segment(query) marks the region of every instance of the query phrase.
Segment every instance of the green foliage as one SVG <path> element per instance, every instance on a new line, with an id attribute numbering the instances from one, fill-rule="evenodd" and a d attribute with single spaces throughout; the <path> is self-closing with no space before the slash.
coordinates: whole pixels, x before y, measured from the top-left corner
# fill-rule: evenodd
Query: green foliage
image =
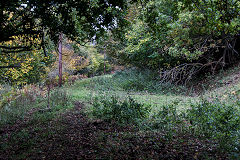
<path id="1" fill-rule="evenodd" d="M 150 124 L 149 124 L 152 129 L 158 129 L 170 132 L 176 132 L 176 130 L 179 124 L 182 123 L 182 119 L 183 120 L 181 116 L 178 112 L 176 107 L 178 103 L 179 102 L 175 101 L 168 105 L 161 106 L 158 112 L 154 113 L 151 118 L 152 118 L 152 120 Z"/>
<path id="2" fill-rule="evenodd" d="M 105 70 L 107 74 L 111 69 L 111 67 L 109 63 L 105 58 L 104 56 L 99 53 L 96 52 L 90 56 L 90 64 L 87 68 L 87 73 L 89 76 L 100 75 L 104 74 L 104 70 Z"/>
<path id="3" fill-rule="evenodd" d="M 100 100 L 96 98 L 93 104 L 93 109 L 92 114 L 98 118 L 108 121 L 111 121 L 116 122 L 120 124 L 124 124 L 135 123 L 142 119 L 147 117 L 149 113 L 150 109 L 150 106 L 147 106 L 143 104 L 137 103 L 133 98 L 129 97 L 123 101 L 121 101 L 118 97 L 114 96 L 110 97 L 112 98 Z"/>
<path id="4" fill-rule="evenodd" d="M 102 54 L 105 54 L 107 59 L 108 60 L 110 64 L 124 65 L 125 64 L 126 66 L 126 61 L 128 61 L 127 57 L 124 52 L 122 52 L 125 46 L 125 42 L 122 41 L 118 38 L 114 37 L 112 33 L 110 32 L 109 31 L 106 35 L 99 40 L 96 46 L 97 51 Z"/>
<path id="5" fill-rule="evenodd" d="M 187 89 L 182 86 L 175 86 L 171 84 L 165 83 L 160 83 L 159 80 L 158 75 L 150 70 L 146 69 L 145 70 L 141 70 L 134 68 L 130 69 L 129 69 L 122 71 L 116 72 L 113 76 L 114 81 L 117 81 L 118 86 L 125 90 L 126 91 L 144 91 L 157 93 L 161 93 L 178 94 L 182 94 L 186 93 Z"/>
<path id="6" fill-rule="evenodd" d="M 126 64 L 129 64 L 141 68 L 147 68 L 162 74 L 171 73 L 169 70 L 176 68 L 173 76 L 177 77 L 175 81 L 183 81 L 189 78 L 193 78 L 196 74 L 204 72 L 214 72 L 220 68 L 225 67 L 234 63 L 240 58 L 237 53 L 239 50 L 238 46 L 239 42 L 240 20 L 239 13 L 240 9 L 240 5 L 238 1 L 222 1 L 218 0 L 214 1 L 197 1 L 155 0 L 151 0 L 139 5 L 135 16 L 130 18 L 131 25 L 125 35 L 125 38 L 120 51 L 114 53 L 110 52 L 109 55 L 119 59 Z M 191 75 L 185 74 L 191 69 Z M 130 7 L 129 15 L 133 12 Z M 112 44 L 117 43 L 117 41 L 112 41 Z M 167 79 L 171 79 L 169 75 Z"/>
<path id="7" fill-rule="evenodd" d="M 196 103 L 192 103 L 191 107 L 189 109 L 179 112 L 176 107 L 179 102 L 176 101 L 169 105 L 164 105 L 160 108 L 158 112 L 154 113 L 146 123 L 144 127 L 146 129 L 156 130 L 160 130 L 164 132 L 168 138 L 173 138 L 174 135 L 182 134 L 188 134 L 199 137 L 203 139 L 207 139 L 217 144 L 220 149 L 228 153 L 230 157 L 239 157 L 240 141 L 240 117 L 239 102 L 232 105 L 228 105 L 218 102 L 211 102 L 204 100 Z"/>
<path id="8" fill-rule="evenodd" d="M 101 1 L 97 0 L 85 1 L 66 0 L 60 1 L 53 0 L 49 1 L 43 0 L 36 0 L 32 1 L 24 0 L 9 0 L 8 3 L 1 2 L 0 9 L 0 35 L 0 81 L 7 81 L 10 83 L 35 83 L 41 79 L 41 75 L 45 74 L 46 59 L 50 59 L 52 50 L 50 49 L 54 41 L 55 46 L 59 40 L 59 35 L 64 34 L 68 39 L 82 44 L 88 41 L 95 40 L 104 35 L 105 30 L 119 30 L 115 33 L 121 34 L 120 28 L 127 25 L 126 21 L 124 17 L 128 2 L 124 0 L 120 0 L 116 1 L 112 0 L 108 1 Z M 103 73 L 103 62 L 98 58 L 99 63 L 95 63 L 94 59 L 90 69 L 93 73 L 98 72 Z M 33 50 L 37 55 L 32 55 Z M 21 39 L 20 43 L 17 38 Z"/>
<path id="9" fill-rule="evenodd" d="M 110 29 L 126 25 L 124 21 L 124 17 L 125 11 L 127 7 L 127 1 L 122 0 L 114 1 L 115 0 L 105 1 L 92 0 L 90 1 L 72 1 L 65 0 L 59 1 L 53 0 L 49 1 L 37 0 L 33 1 L 21 0 L 9 0 L 9 3 L 1 3 L 0 11 L 1 11 L 0 21 L 5 25 L 0 25 L 0 31 L 1 35 L 0 42 L 11 40 L 11 36 L 27 35 L 31 37 L 41 36 L 41 38 L 44 38 L 43 30 L 48 30 L 47 35 L 50 35 L 51 39 L 57 42 L 59 33 L 61 32 L 71 39 L 80 42 L 85 40 L 90 39 L 95 36 L 98 37 L 102 35 L 105 30 L 105 28 Z M 119 24 L 116 27 L 116 22 Z"/>
<path id="10" fill-rule="evenodd" d="M 87 46 L 83 47 L 78 47 L 78 49 L 76 49 L 76 54 L 85 56 L 88 63 L 84 66 L 80 68 L 80 67 L 76 69 L 75 73 L 87 75 L 89 77 L 96 76 L 104 74 L 104 70 L 107 74 L 111 70 L 111 66 L 109 63 L 109 62 L 105 56 L 104 58 L 104 55 L 98 52 L 97 49 L 91 46 Z"/>
<path id="11" fill-rule="evenodd" d="M 48 57 L 44 57 L 40 52 L 42 51 L 35 51 L 31 52 L 21 52 L 13 57 L 5 56 L 4 55 L 0 56 L 0 59 L 1 65 L 6 66 L 10 64 L 17 64 L 20 66 L 16 67 L 4 68 L 0 69 L 0 79 L 1 77 L 0 83 L 8 83 L 12 85 L 17 85 L 19 86 L 27 84 L 31 84 L 39 82 L 45 77 L 46 73 L 46 68 L 52 61 L 50 56 Z"/>
<path id="12" fill-rule="evenodd" d="M 187 117 L 186 115 L 187 120 L 191 123 L 191 127 L 195 132 L 195 133 L 205 137 L 214 139 L 218 141 L 223 149 L 228 149 L 229 151 L 238 152 L 240 151 L 240 111 L 239 109 L 240 103 L 238 102 L 232 105 L 227 105 L 217 102 L 214 103 L 206 101 L 202 102 L 198 104 L 190 106 L 192 107 L 187 112 Z"/>
<path id="13" fill-rule="evenodd" d="M 141 68 L 150 68 L 154 69 L 164 65 L 164 63 L 168 63 L 166 61 L 167 57 L 165 57 L 157 52 L 159 46 L 156 45 L 160 44 L 156 42 L 153 38 L 151 34 L 148 30 L 149 28 L 146 23 L 145 23 L 141 21 L 137 21 L 128 32 L 126 35 L 127 45 L 126 43 L 127 47 L 124 50 L 125 54 L 127 54 L 126 62 L 127 62 Z"/>
<path id="14" fill-rule="evenodd" d="M 150 31 L 157 32 L 152 35 L 160 41 L 160 47 L 162 51 L 174 57 L 183 58 L 189 61 L 200 58 L 204 54 L 211 50 L 211 48 L 217 48 L 216 44 L 221 45 L 225 44 L 216 42 L 218 40 L 224 41 L 225 35 L 232 36 L 231 38 L 235 39 L 233 36 L 237 35 L 240 29 L 239 24 L 237 25 L 239 18 L 239 13 L 238 15 L 240 9 L 239 2 L 233 1 L 228 0 L 223 2 L 219 0 L 213 1 L 182 1 L 168 0 L 170 1 L 153 0 L 146 4 L 146 6 L 148 9 L 145 13 L 146 21 L 149 25 L 151 29 Z M 165 47 L 166 49 L 162 48 Z"/>
<path id="15" fill-rule="evenodd" d="M 28 114 L 37 110 L 41 111 L 47 110 L 45 111 L 50 111 L 51 116 L 55 116 L 58 113 L 64 111 L 68 108 L 72 106 L 71 101 L 71 99 L 68 94 L 64 90 L 60 89 L 53 90 L 50 94 L 49 98 L 45 91 L 39 94 L 39 90 L 38 90 L 33 86 L 29 87 L 22 90 L 11 90 L 5 93 L 6 94 L 1 94 L 1 98 L 0 103 L 1 101 L 0 114 L 0 125 L 8 124 L 9 123 L 13 123 L 17 120 L 22 120 Z"/>

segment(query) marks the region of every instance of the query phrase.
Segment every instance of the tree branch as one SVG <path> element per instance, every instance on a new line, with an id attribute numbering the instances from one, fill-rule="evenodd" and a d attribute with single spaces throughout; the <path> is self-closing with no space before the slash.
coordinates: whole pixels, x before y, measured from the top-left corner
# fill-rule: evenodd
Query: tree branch
<path id="1" fill-rule="evenodd" d="M 27 46 L 11 46 L 11 47 L 0 45 L 0 48 L 5 49 L 11 50 L 18 49 L 28 49 L 31 47 Z"/>
<path id="2" fill-rule="evenodd" d="M 0 66 L 0 69 L 7 68 L 19 68 L 21 66 L 19 65 L 10 65 L 8 66 Z"/>
<path id="3" fill-rule="evenodd" d="M 2 50 L 2 53 L 7 53 L 5 54 L 12 53 L 17 53 L 27 51 L 31 51 L 31 49 L 21 49 L 19 50 L 13 50 L 5 51 L 7 50 Z"/>

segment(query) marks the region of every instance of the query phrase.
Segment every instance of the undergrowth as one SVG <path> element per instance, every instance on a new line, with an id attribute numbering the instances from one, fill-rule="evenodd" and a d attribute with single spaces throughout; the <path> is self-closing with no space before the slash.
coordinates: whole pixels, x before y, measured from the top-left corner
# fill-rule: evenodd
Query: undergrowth
<path id="1" fill-rule="evenodd" d="M 148 115 L 151 107 L 144 104 L 137 103 L 133 98 L 129 97 L 123 101 L 118 98 L 119 97 L 113 96 L 111 98 L 107 98 L 99 100 L 99 97 L 96 97 L 93 104 L 92 115 L 98 118 L 111 122 L 115 122 L 119 124 L 126 124 L 135 123 L 142 119 L 147 118 Z"/>
<path id="2" fill-rule="evenodd" d="M 228 151 L 236 153 L 240 153 L 240 113 L 239 106 L 240 108 L 240 103 L 239 101 L 237 102 L 233 105 L 227 105 L 216 101 L 214 103 L 203 100 L 200 104 L 191 105 L 191 109 L 188 109 L 186 113 L 186 118 L 190 123 L 192 125 L 188 126 L 193 130 L 194 134 L 208 138 L 213 139 L 218 141 L 221 148 Z"/>
<path id="3" fill-rule="evenodd" d="M 16 120 L 23 120 L 27 115 L 28 114 L 37 111 L 36 113 L 41 112 L 50 112 L 51 115 L 54 115 L 67 109 L 72 107 L 72 101 L 67 92 L 63 89 L 55 89 L 51 91 L 48 96 L 48 94 L 45 90 L 43 94 L 38 94 L 35 87 L 29 87 L 26 89 L 9 89 L 3 92 L 2 91 L 0 103 L 1 101 L 0 118 L 0 125 L 10 124 L 14 124 Z"/>
<path id="4" fill-rule="evenodd" d="M 186 93 L 186 88 L 182 87 L 178 87 L 168 84 L 157 84 L 157 76 L 147 71 L 141 72 L 137 70 L 126 70 L 128 71 L 119 72 L 113 75 L 108 75 L 90 78 L 78 81 L 72 86 L 54 90 L 50 92 L 49 97 L 47 93 L 42 94 L 37 92 L 34 86 L 20 92 L 12 89 L 0 90 L 1 101 L 0 118 L 0 125 L 9 124 L 13 124 L 18 120 L 23 120 L 32 109 L 37 111 L 33 113 L 30 122 L 34 124 L 47 122 L 66 110 L 72 107 L 72 100 L 84 102 L 85 106 L 85 110 L 89 117 L 100 119 L 109 123 L 112 122 L 120 125 L 135 126 L 142 132 L 152 132 L 163 133 L 165 139 L 171 140 L 179 135 L 187 135 L 201 139 L 211 141 L 213 146 L 217 147 L 224 153 L 228 153 L 230 159 L 238 159 L 240 150 L 240 113 L 239 88 L 236 88 L 228 93 L 224 92 L 227 98 L 223 101 L 223 95 L 220 100 L 213 96 L 211 98 L 208 93 L 201 97 L 190 97 L 184 96 Z M 27 134 L 23 131 L 20 136 L 27 137 Z M 230 104 L 228 98 L 232 99 Z"/>
<path id="5" fill-rule="evenodd" d="M 103 90 L 101 91 L 115 90 L 132 91 L 139 92 L 146 92 L 158 94 L 165 94 L 182 95 L 186 94 L 188 91 L 186 87 L 182 86 L 178 86 L 168 83 L 159 83 L 157 74 L 152 72 L 149 70 L 144 70 L 144 71 L 136 69 L 128 69 L 126 70 L 117 72 L 111 76 L 110 75 L 104 76 L 95 77 L 91 79 L 90 80 L 91 85 L 87 87 L 93 88 L 96 90 Z"/>
<path id="6" fill-rule="evenodd" d="M 203 100 L 197 103 L 192 103 L 191 107 L 183 111 L 179 112 L 176 107 L 178 100 L 170 104 L 161 106 L 157 112 L 150 114 L 152 106 L 148 106 L 139 103 L 130 97 L 122 100 L 115 96 L 116 97 L 105 98 L 96 98 L 94 102 L 91 114 L 96 118 L 108 121 L 114 121 L 122 125 L 137 125 L 140 130 L 151 131 L 157 130 L 165 134 L 165 138 L 169 140 L 181 134 L 185 134 L 212 141 L 217 143 L 219 149 L 225 153 L 227 152 L 231 158 L 239 158 L 240 146 L 240 109 L 239 111 L 240 101 L 234 105 L 228 105 L 218 102 L 210 102 Z"/>

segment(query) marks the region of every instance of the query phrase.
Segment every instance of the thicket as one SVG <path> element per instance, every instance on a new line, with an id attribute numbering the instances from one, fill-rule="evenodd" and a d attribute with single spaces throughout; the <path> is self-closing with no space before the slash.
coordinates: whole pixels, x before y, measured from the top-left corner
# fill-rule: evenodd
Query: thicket
<path id="1" fill-rule="evenodd" d="M 96 51 L 96 49 L 92 46 L 88 44 L 87 44 L 83 46 L 78 44 L 78 43 L 67 40 L 69 39 L 64 39 L 63 42 L 63 48 L 62 53 L 63 53 L 62 57 L 63 61 L 62 60 L 63 66 L 62 64 L 63 70 L 63 83 L 67 83 L 70 82 L 70 83 L 78 79 L 90 77 L 98 75 L 103 75 L 104 73 L 108 73 L 112 70 L 112 66 L 109 62 L 104 56 L 104 55 Z M 49 79 L 55 81 L 55 82 L 57 86 L 58 78 L 58 62 L 58 54 L 57 52 L 53 52 L 54 61 L 53 62 L 49 67 L 46 67 L 47 73 L 47 74 L 44 79 Z"/>
<path id="2" fill-rule="evenodd" d="M 50 66 L 50 64 L 54 61 L 54 57 L 53 54 L 49 54 L 48 56 L 44 56 L 44 51 L 36 46 L 35 46 L 30 50 L 25 51 L 20 49 L 16 51 L 14 51 L 6 49 L 2 49 L 0 48 L 0 84 L 7 83 L 11 85 L 15 85 L 22 86 L 26 84 L 31 84 L 39 82 L 43 80 L 46 74 L 46 68 Z M 19 37 L 14 37 L 10 40 L 5 42 L 0 42 L 0 46 L 5 47 L 3 46 L 8 46 L 17 47 L 28 44 L 25 39 L 28 38 L 25 36 L 17 36 Z M 41 43 L 38 38 L 32 40 L 38 45 Z M 53 52 L 53 46 L 49 45 L 49 52 Z M 48 40 L 46 37 L 46 41 Z"/>
<path id="3" fill-rule="evenodd" d="M 109 39 L 105 42 L 114 49 L 108 48 L 107 53 L 122 63 L 129 64 L 141 68 L 148 68 L 158 73 L 163 82 L 183 83 L 188 81 L 197 75 L 204 73 L 214 73 L 223 68 L 230 66 L 239 61 L 240 27 L 240 2 L 236 0 L 231 0 L 223 1 L 219 0 L 203 1 L 194 1 L 184 0 L 180 1 L 172 0 L 153 0 L 149 1 L 144 1 L 140 4 L 131 5 L 126 18 L 131 24 L 123 38 L 124 42 L 119 41 L 115 39 L 109 33 Z M 113 50 L 118 48 L 120 51 Z"/>
<path id="4" fill-rule="evenodd" d="M 3 84 L 9 84 L 9 85 L 22 87 L 27 84 L 41 84 L 56 86 L 58 85 L 59 74 L 58 61 L 59 57 L 57 52 L 55 49 L 56 46 L 50 40 L 46 38 L 49 42 L 48 54 L 47 58 L 44 54 L 44 50 L 36 48 L 31 51 L 20 51 L 11 55 L 3 53 L 0 57 L 0 61 L 1 65 L 7 67 L 0 67 L 0 83 Z M 78 79 L 99 75 L 111 72 L 112 66 L 103 54 L 99 53 L 93 46 L 86 44 L 84 47 L 75 42 L 69 41 L 64 35 L 63 44 L 62 54 L 63 78 L 63 83 L 71 83 Z M 24 38 L 15 37 L 14 41 L 3 42 L 5 43 L 0 43 L 0 45 L 18 45 L 23 44 Z"/>

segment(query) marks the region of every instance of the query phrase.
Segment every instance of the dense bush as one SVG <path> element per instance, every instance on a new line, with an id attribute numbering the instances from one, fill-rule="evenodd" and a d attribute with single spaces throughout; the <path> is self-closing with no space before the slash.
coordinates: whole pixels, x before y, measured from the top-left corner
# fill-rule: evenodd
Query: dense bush
<path id="1" fill-rule="evenodd" d="M 111 45 L 118 44 L 121 50 L 117 52 L 108 51 L 108 54 L 113 57 L 126 64 L 142 68 L 147 68 L 159 73 L 164 81 L 171 81 L 175 83 L 183 83 L 194 77 L 198 74 L 209 72 L 211 73 L 235 63 L 240 58 L 238 54 L 240 48 L 238 46 L 240 42 L 239 34 L 240 30 L 239 26 L 240 24 L 239 18 L 240 4 L 238 1 L 232 1 L 228 0 L 224 1 L 217 0 L 213 1 L 195 1 L 157 0 L 151 0 L 149 1 L 144 1 L 140 6 L 129 8 L 129 17 L 131 24 L 125 35 L 124 41 L 120 46 L 118 41 L 114 41 L 109 37 Z M 136 14 L 131 14 L 133 12 Z"/>
<path id="2" fill-rule="evenodd" d="M 192 135 L 196 136 L 213 141 L 218 143 L 220 149 L 230 154 L 229 156 L 239 157 L 240 145 L 240 118 L 239 101 L 234 105 L 227 105 L 217 102 L 212 103 L 205 100 L 201 101 L 196 104 L 192 104 L 190 108 L 186 111 L 183 111 L 180 115 L 177 111 L 175 106 L 174 108 L 174 103 L 171 105 L 161 107 L 160 111 L 156 113 L 152 116 L 148 125 L 151 129 L 159 129 L 167 133 L 168 137 L 184 131 Z"/>
<path id="3" fill-rule="evenodd" d="M 90 64 L 87 68 L 87 74 L 89 77 L 92 76 L 102 75 L 105 73 L 103 72 L 108 73 L 111 69 L 111 67 L 109 63 L 105 58 L 103 54 L 102 56 L 100 53 L 95 52 L 94 54 L 90 56 Z"/>
<path id="4" fill-rule="evenodd" d="M 111 72 L 111 66 L 105 56 L 97 51 L 97 49 L 91 46 L 88 46 L 84 47 L 80 47 L 82 52 L 84 51 L 86 55 L 84 55 L 86 59 L 87 62 L 84 67 L 82 64 L 82 67 L 76 67 L 75 72 L 75 74 L 83 74 L 88 76 L 89 77 L 101 75 L 105 73 L 109 73 L 110 70 Z M 79 53 L 77 54 L 83 55 L 83 53 Z M 80 62 L 79 64 L 81 64 Z"/>
<path id="5" fill-rule="evenodd" d="M 172 132 L 176 132 L 177 127 L 180 127 L 177 125 L 183 122 L 183 118 L 182 117 L 178 112 L 176 106 L 178 102 L 173 102 L 172 104 L 165 106 L 160 107 L 159 111 L 153 114 L 152 118 L 151 116 L 152 122 L 151 120 L 150 127 L 153 129 L 160 129 L 171 133 Z"/>
<path id="6" fill-rule="evenodd" d="M 124 100 L 125 101 L 120 100 L 118 97 L 114 96 L 110 97 L 112 98 L 100 100 L 95 98 L 95 102 L 93 104 L 93 109 L 92 113 L 95 117 L 108 121 L 112 121 L 120 124 L 124 124 L 135 123 L 144 118 L 146 118 L 149 113 L 150 109 L 150 107 L 143 104 L 138 103 L 133 99 L 130 96 L 129 98 Z"/>
<path id="7" fill-rule="evenodd" d="M 188 110 L 186 116 L 187 120 L 191 123 L 191 127 L 194 131 L 194 133 L 202 136 L 216 140 L 219 142 L 221 147 L 225 149 L 227 149 L 231 151 L 238 152 L 240 151 L 240 113 L 239 106 L 240 106 L 239 102 L 233 105 L 227 105 L 217 102 L 213 103 L 206 101 L 201 102 L 201 103 L 194 105 L 191 106 L 191 109 Z"/>
<path id="8" fill-rule="evenodd" d="M 18 66 L 20 67 L 10 68 L 1 68 L 0 71 L 0 82 L 1 84 L 6 83 L 13 85 L 24 86 L 22 85 L 37 83 L 43 79 L 46 74 L 46 67 L 50 64 L 52 60 L 50 56 L 48 57 L 44 57 L 40 51 L 35 51 L 37 52 L 30 52 L 22 53 L 14 58 L 17 58 L 13 60 L 11 58 L 9 61 L 8 57 L 1 56 L 0 59 L 1 65 L 9 64 L 14 63 L 12 62 L 22 64 Z M 3 60 L 6 63 L 2 63 Z M 17 62 L 20 61 L 22 62 Z"/>

